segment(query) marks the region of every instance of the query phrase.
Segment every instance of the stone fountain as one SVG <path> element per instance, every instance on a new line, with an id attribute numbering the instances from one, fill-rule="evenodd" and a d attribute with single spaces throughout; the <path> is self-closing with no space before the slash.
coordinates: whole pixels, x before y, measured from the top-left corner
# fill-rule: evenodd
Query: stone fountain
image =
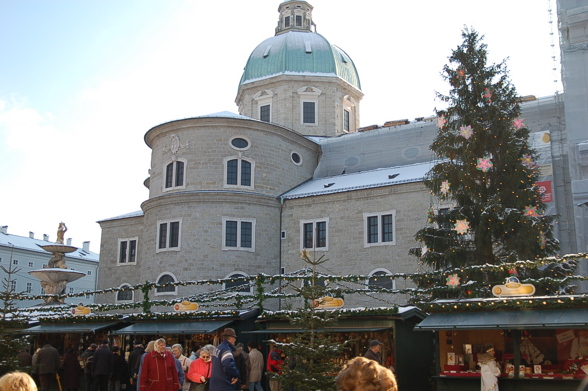
<path id="1" fill-rule="evenodd" d="M 59 225 L 57 233 L 57 239 L 54 244 L 39 246 L 54 255 L 43 269 L 33 270 L 28 273 L 42 281 L 40 283 L 46 294 L 63 294 L 68 283 L 85 276 L 85 273 L 80 272 L 67 269 L 65 263 L 65 254 L 76 251 L 78 247 L 64 245 L 64 236 L 67 228 L 62 221 Z M 64 300 L 51 297 L 44 299 L 44 304 L 63 304 Z"/>

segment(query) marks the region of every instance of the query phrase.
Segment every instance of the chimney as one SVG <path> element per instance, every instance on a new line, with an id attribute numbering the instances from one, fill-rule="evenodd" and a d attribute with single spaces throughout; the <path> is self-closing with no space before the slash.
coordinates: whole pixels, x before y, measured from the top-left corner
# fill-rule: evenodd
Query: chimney
<path id="1" fill-rule="evenodd" d="M 84 241 L 83 244 L 83 250 L 87 252 L 90 252 L 89 247 L 90 249 L 90 241 Z"/>
<path id="2" fill-rule="evenodd" d="M 66 243 L 69 247 L 70 246 L 73 244 L 71 244 L 72 242 L 72 238 L 67 238 Z"/>
<path id="3" fill-rule="evenodd" d="M 49 236 L 47 234 L 43 234 L 43 240 L 45 241 L 49 241 Z"/>
<path id="4" fill-rule="evenodd" d="M 29 232 L 29 238 L 34 239 L 34 232 L 30 231 Z"/>
<path id="5" fill-rule="evenodd" d="M 0 232 L 4 234 L 8 234 L 7 233 L 8 226 L 6 224 L 5 226 L 1 226 L 0 228 Z"/>

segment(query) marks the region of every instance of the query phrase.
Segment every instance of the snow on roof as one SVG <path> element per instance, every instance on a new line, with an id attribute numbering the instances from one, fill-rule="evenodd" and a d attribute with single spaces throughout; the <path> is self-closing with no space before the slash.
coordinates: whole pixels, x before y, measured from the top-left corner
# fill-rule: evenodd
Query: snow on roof
<path id="1" fill-rule="evenodd" d="M 125 214 L 99 220 L 98 223 L 106 221 L 123 219 L 127 218 L 140 217 L 144 215 L 143 210 L 138 210 L 140 211 L 136 211 Z"/>
<path id="2" fill-rule="evenodd" d="M 341 175 L 312 179 L 283 194 L 282 197 L 286 199 L 291 199 L 322 195 L 356 190 L 394 185 L 422 181 L 425 174 L 430 170 L 431 166 L 430 162 L 416 164 L 378 169 L 349 174 L 341 174 Z"/>
<path id="3" fill-rule="evenodd" d="M 194 117 L 197 118 L 220 117 L 227 118 L 249 119 L 251 119 L 252 118 L 245 116 L 227 111 L 222 111 L 220 112 Z"/>
<path id="4" fill-rule="evenodd" d="M 14 247 L 15 249 L 26 250 L 45 254 L 51 257 L 51 253 L 44 250 L 40 247 L 42 246 L 54 244 L 54 242 L 44 240 L 10 234 L 0 233 L 0 246 L 9 247 Z M 99 254 L 91 251 L 86 251 L 79 247 L 76 251 L 65 254 L 66 258 L 74 258 L 98 262 L 99 260 Z"/>

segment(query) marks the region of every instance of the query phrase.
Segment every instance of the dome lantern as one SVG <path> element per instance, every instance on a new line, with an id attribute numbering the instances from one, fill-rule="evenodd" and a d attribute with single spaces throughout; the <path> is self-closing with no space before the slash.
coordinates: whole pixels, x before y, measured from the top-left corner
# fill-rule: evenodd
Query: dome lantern
<path id="1" fill-rule="evenodd" d="M 308 32 L 316 31 L 316 26 L 312 20 L 312 14 L 313 6 L 306 1 L 286 0 L 281 3 L 278 9 L 280 15 L 277 27 L 274 34 L 278 35 L 290 31 L 310 31 Z"/>

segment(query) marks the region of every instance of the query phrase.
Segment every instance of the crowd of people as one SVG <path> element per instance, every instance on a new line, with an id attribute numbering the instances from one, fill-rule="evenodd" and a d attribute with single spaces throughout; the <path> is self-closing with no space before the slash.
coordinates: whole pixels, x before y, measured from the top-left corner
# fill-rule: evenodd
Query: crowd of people
<path id="1" fill-rule="evenodd" d="M 130 386 L 130 391 L 231 391 L 240 390 L 263 391 L 262 378 L 265 372 L 269 379 L 270 391 L 285 391 L 280 380 L 284 363 L 282 353 L 276 348 L 271 349 L 266 362 L 256 343 L 250 342 L 247 347 L 238 341 L 234 328 L 226 328 L 222 334 L 222 341 L 217 345 L 194 346 L 189 354 L 184 355 L 183 347 L 180 343 L 169 346 L 163 337 L 150 342 L 145 346 L 136 342 L 127 359 L 120 353 L 118 346 L 109 347 L 109 341 L 105 340 L 98 345 L 93 343 L 79 356 L 69 347 L 61 361 L 58 350 L 47 342 L 30 357 L 23 356 L 23 360 L 29 360 L 32 377 L 22 372 L 13 372 L 0 378 L 0 391 L 49 391 L 56 381 L 60 390 L 78 391 L 83 373 L 85 391 L 126 391 Z M 396 381 L 392 371 L 382 366 L 381 349 L 382 343 L 373 340 L 364 357 L 358 357 L 349 361 L 336 378 L 337 389 L 344 391 L 397 391 Z"/>

